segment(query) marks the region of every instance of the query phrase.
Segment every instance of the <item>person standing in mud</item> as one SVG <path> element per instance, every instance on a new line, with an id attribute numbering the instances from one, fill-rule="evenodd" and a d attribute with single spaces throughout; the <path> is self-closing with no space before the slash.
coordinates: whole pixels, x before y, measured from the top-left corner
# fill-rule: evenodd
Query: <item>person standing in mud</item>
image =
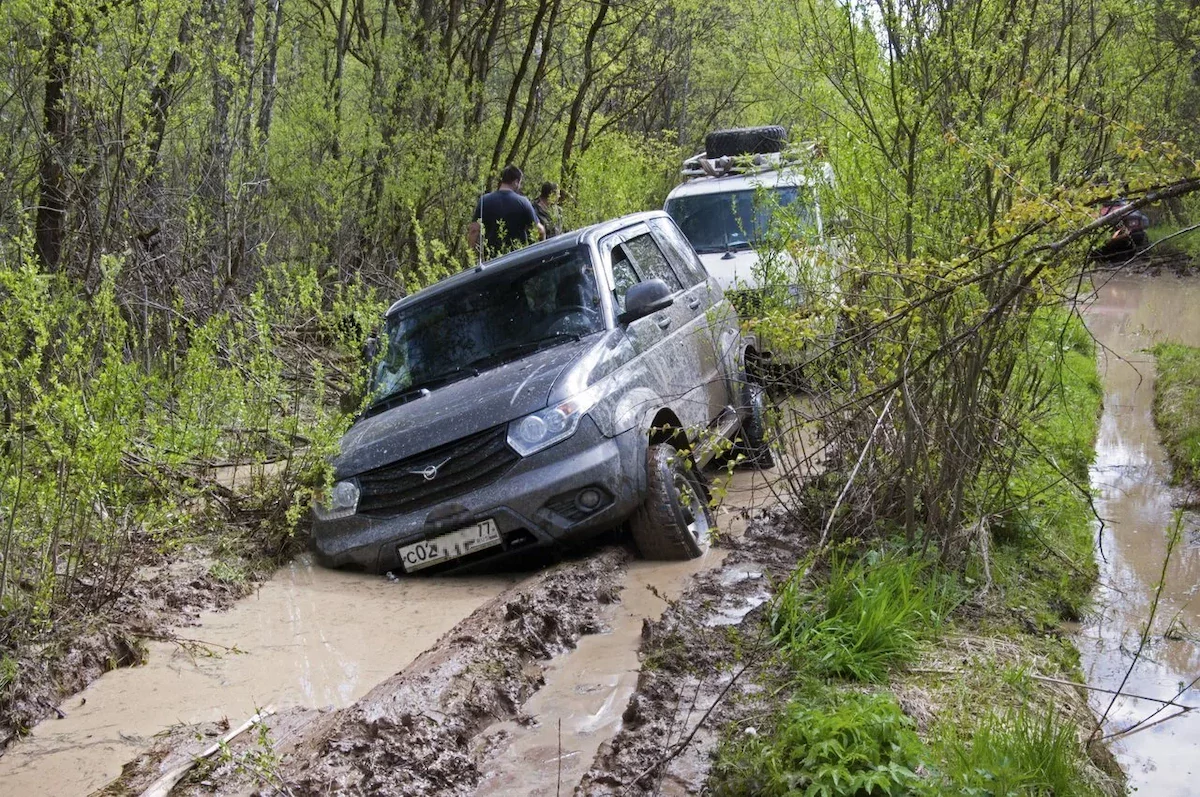
<path id="1" fill-rule="evenodd" d="M 540 189 L 539 196 L 534 205 L 539 221 L 544 229 L 546 238 L 553 237 L 559 234 L 563 231 L 561 223 L 561 212 L 558 206 L 559 189 L 556 183 L 550 182 L 544 182 Z"/>
<path id="2" fill-rule="evenodd" d="M 510 164 L 501 172 L 498 190 L 482 195 L 476 205 L 467 233 L 470 248 L 479 254 L 481 261 L 521 247 L 533 240 L 539 240 L 545 237 L 545 231 L 531 202 L 520 193 L 523 174 L 520 168 Z"/>

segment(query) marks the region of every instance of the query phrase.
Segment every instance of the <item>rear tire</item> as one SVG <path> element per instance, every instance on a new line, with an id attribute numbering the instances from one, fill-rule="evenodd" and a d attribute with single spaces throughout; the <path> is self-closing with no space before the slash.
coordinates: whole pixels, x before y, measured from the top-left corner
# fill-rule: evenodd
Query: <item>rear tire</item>
<path id="1" fill-rule="evenodd" d="M 715 526 L 707 498 L 707 493 L 698 471 L 691 462 L 672 445 L 664 443 L 650 446 L 647 454 L 648 496 L 631 518 L 631 531 L 636 546 L 646 560 L 682 560 L 695 558 L 707 551 L 711 529 Z"/>
<path id="2" fill-rule="evenodd" d="M 710 159 L 726 156 L 753 154 L 763 154 L 781 152 L 786 145 L 787 131 L 780 125 L 722 130 L 712 132 L 707 135 L 705 140 L 706 148 L 705 156 Z"/>

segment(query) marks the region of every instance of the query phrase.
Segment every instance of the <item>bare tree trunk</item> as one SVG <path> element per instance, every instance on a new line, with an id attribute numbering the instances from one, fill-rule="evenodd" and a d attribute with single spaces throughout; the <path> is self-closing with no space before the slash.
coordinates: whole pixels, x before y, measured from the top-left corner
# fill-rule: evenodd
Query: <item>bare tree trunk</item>
<path id="1" fill-rule="evenodd" d="M 342 100 L 345 56 L 348 46 L 348 33 L 347 18 L 349 6 L 349 0 L 342 0 L 338 20 L 335 43 L 335 69 L 332 82 L 331 101 L 334 121 L 333 138 L 331 145 L 331 154 L 336 161 L 341 158 L 341 144 Z"/>
<path id="2" fill-rule="evenodd" d="M 610 8 L 611 0 L 601 0 L 595 18 L 589 29 L 585 40 L 583 52 L 583 74 L 570 108 L 567 127 L 562 148 L 561 171 L 565 183 L 570 183 L 571 168 L 575 142 L 583 112 L 584 103 L 594 78 L 593 64 L 594 50 L 597 38 Z"/>
<path id="3" fill-rule="evenodd" d="M 519 91 L 541 34 L 541 26 L 549 7 L 549 0 L 540 0 L 530 28 L 528 38 L 517 70 L 511 84 L 504 111 L 503 121 L 494 148 L 489 170 L 489 174 L 497 172 L 505 140 L 512 122 Z"/>
<path id="4" fill-rule="evenodd" d="M 272 120 L 273 107 L 277 91 L 277 62 L 280 30 L 282 26 L 284 4 L 283 0 L 267 0 L 268 13 L 264 33 L 264 46 L 266 50 L 266 62 L 263 69 L 261 98 L 258 119 L 258 128 L 264 143 L 267 141 Z"/>
<path id="5" fill-rule="evenodd" d="M 546 24 L 541 53 L 529 86 L 526 101 L 516 135 L 506 157 L 506 162 L 515 163 L 519 152 L 540 103 L 539 93 L 545 74 L 554 39 L 555 27 L 562 0 L 554 0 Z"/>
<path id="6" fill-rule="evenodd" d="M 71 54 L 73 14 L 67 0 L 54 0 L 50 16 L 51 30 L 45 51 L 46 69 L 43 109 L 44 136 L 41 149 L 39 177 L 39 200 L 36 221 L 36 248 L 39 259 L 46 269 L 60 268 L 67 225 L 67 180 L 63 160 L 66 156 L 70 135 L 66 88 L 71 76 Z"/>

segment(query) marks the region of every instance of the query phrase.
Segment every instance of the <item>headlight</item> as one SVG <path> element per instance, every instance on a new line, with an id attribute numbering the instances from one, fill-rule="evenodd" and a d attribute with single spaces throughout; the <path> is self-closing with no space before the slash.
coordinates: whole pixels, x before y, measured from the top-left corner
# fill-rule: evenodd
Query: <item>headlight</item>
<path id="1" fill-rule="evenodd" d="M 510 422 L 507 437 L 508 444 L 521 456 L 528 456 L 568 438 L 575 433 L 581 419 L 594 403 L 594 399 L 587 392 L 572 399 Z"/>
<path id="2" fill-rule="evenodd" d="M 358 486 L 352 481 L 340 481 L 334 484 L 327 499 L 321 499 L 314 502 L 314 509 L 318 518 L 322 520 L 331 520 L 350 516 L 355 514 L 360 494 Z"/>

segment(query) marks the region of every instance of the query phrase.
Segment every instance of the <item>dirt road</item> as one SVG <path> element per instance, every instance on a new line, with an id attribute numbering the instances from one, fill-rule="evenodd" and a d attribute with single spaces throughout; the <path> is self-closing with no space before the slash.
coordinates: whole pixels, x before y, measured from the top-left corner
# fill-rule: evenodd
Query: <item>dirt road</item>
<path id="1" fill-rule="evenodd" d="M 494 673 L 520 671 L 527 675 L 496 690 L 484 723 L 470 719 L 463 755 L 476 763 L 434 789 L 465 793 L 478 787 L 481 794 L 541 794 L 581 780 L 602 745 L 616 734 L 638 679 L 638 650 L 644 624 L 657 618 L 698 574 L 716 568 L 727 555 L 722 546 L 691 562 L 645 563 L 620 546 L 594 552 L 547 573 L 393 580 L 322 570 L 301 557 L 228 612 L 209 614 L 179 635 L 205 643 L 202 648 L 152 642 L 147 665 L 109 673 L 60 707 L 66 717 L 45 721 L 0 759 L 0 794 L 88 795 L 118 777 L 124 764 L 143 753 L 126 785 L 144 785 L 172 762 L 189 756 L 212 741 L 203 732 L 237 724 L 268 704 L 276 710 L 273 726 L 308 741 L 335 716 L 345 729 L 349 716 L 376 717 L 371 706 L 395 705 L 397 693 L 415 694 L 412 684 L 450 676 L 420 654 L 458 649 L 457 660 Z M 734 476 L 717 522 L 726 535 L 741 535 L 750 508 L 772 503 L 765 472 L 741 471 Z M 558 590 L 553 613 L 537 616 L 549 629 L 526 629 L 543 640 L 525 647 L 489 636 L 507 628 L 506 613 L 513 601 L 543 601 L 548 590 Z M 461 698 L 477 713 L 482 709 L 459 694 L 425 691 L 422 698 L 462 712 Z M 301 768 L 302 757 L 294 752 L 295 779 L 321 779 Z M 516 650 L 517 659 L 499 663 L 493 657 L 499 648 Z"/>

